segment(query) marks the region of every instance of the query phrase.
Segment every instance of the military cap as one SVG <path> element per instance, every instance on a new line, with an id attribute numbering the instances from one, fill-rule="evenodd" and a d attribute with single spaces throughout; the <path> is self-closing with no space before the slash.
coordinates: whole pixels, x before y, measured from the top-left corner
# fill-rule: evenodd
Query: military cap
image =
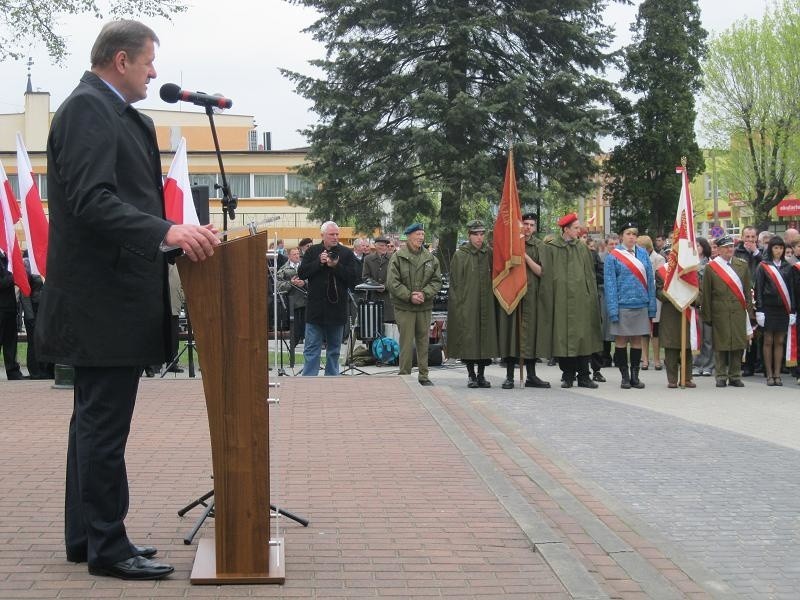
<path id="1" fill-rule="evenodd" d="M 557 223 L 559 227 L 564 228 L 570 226 L 574 222 L 578 220 L 578 216 L 577 213 L 570 213 L 559 219 Z"/>
<path id="2" fill-rule="evenodd" d="M 468 222 L 466 226 L 470 234 L 477 233 L 481 233 L 486 231 L 484 224 L 481 220 L 475 219 Z"/>
<path id="3" fill-rule="evenodd" d="M 422 223 L 414 223 L 405 228 L 404 233 L 405 235 L 409 235 L 417 231 L 424 231 L 424 227 Z"/>
<path id="4" fill-rule="evenodd" d="M 734 246 L 734 241 L 732 237 L 728 235 L 723 235 L 714 242 L 719 247 Z"/>
<path id="5" fill-rule="evenodd" d="M 638 226 L 631 222 L 627 222 L 619 226 L 618 234 L 621 235 L 625 232 L 631 229 L 633 229 L 636 233 L 638 236 Z"/>
<path id="6" fill-rule="evenodd" d="M 389 239 L 385 236 L 384 237 L 383 235 L 376 238 L 375 238 L 374 242 L 377 243 L 389 243 Z"/>
<path id="7" fill-rule="evenodd" d="M 532 212 L 527 212 L 529 213 L 524 213 L 521 217 L 522 222 L 523 221 L 530 220 L 535 220 L 538 224 L 538 215 Z"/>

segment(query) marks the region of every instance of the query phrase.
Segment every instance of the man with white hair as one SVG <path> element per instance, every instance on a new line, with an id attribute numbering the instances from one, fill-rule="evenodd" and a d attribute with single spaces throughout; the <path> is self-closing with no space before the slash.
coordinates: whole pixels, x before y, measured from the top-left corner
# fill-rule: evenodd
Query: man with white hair
<path id="1" fill-rule="evenodd" d="M 352 251 L 339 243 L 339 227 L 334 221 L 326 221 L 321 227 L 322 243 L 311 245 L 303 255 L 297 276 L 308 281 L 308 293 L 306 307 L 306 315 L 303 376 L 315 376 L 319 373 L 322 344 L 326 347 L 325 376 L 334 376 L 339 374 L 339 359 L 344 327 L 347 321 L 349 297 L 348 293 L 360 280 L 360 264 L 355 258 Z"/>

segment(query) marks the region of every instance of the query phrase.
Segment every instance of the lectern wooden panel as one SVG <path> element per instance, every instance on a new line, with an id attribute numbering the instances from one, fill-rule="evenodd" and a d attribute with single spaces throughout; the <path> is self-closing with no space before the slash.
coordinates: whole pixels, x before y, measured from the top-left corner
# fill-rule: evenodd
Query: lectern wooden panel
<path id="1" fill-rule="evenodd" d="M 264 232 L 221 244 L 210 259 L 195 264 L 182 256 L 177 263 L 200 356 L 210 431 L 214 480 L 215 512 L 215 540 L 199 544 L 191 579 L 191 583 L 282 583 L 285 577 L 282 542 L 276 546 L 269 545 L 269 487 L 267 295 L 267 236 Z"/>

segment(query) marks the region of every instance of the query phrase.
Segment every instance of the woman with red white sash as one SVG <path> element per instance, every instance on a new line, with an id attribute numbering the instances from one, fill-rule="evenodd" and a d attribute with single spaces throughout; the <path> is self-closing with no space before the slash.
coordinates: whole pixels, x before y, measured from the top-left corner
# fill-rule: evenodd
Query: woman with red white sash
<path id="1" fill-rule="evenodd" d="M 782 238 L 775 236 L 769 242 L 763 261 L 756 270 L 755 283 L 756 322 L 763 332 L 763 360 L 768 386 L 783 386 L 780 375 L 784 354 L 784 344 L 787 339 L 787 334 L 795 324 L 796 312 L 791 267 L 785 259 L 785 244 Z M 791 353 L 794 336 L 789 335 Z"/>
<path id="2" fill-rule="evenodd" d="M 622 375 L 621 389 L 640 388 L 646 387 L 639 379 L 639 368 L 642 352 L 642 336 L 650 333 L 650 321 L 656 314 L 655 282 L 653 268 L 646 251 L 636 244 L 638 229 L 628 222 L 621 230 L 621 243 L 612 251 L 607 254 L 604 265 L 604 283 L 605 299 L 610 323 L 608 332 L 615 337 L 615 351 L 614 360 Z M 630 343 L 630 357 L 627 347 Z"/>

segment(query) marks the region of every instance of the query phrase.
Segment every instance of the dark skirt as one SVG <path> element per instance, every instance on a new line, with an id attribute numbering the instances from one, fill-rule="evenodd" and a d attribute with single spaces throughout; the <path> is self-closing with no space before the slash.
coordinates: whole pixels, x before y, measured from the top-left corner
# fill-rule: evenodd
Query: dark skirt
<path id="1" fill-rule="evenodd" d="M 784 307 L 768 306 L 764 306 L 765 322 L 763 329 L 764 331 L 777 332 L 787 332 L 789 321 L 789 317 Z"/>

